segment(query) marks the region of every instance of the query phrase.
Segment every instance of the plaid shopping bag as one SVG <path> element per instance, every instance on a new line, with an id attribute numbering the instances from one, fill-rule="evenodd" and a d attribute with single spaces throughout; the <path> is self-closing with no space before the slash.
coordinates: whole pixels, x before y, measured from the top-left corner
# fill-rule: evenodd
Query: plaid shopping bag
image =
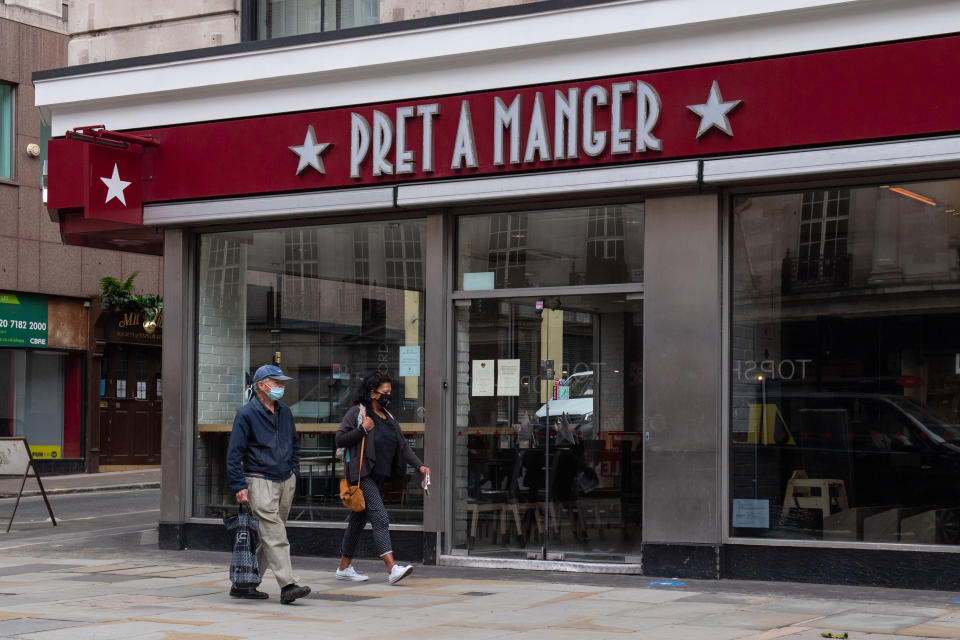
<path id="1" fill-rule="evenodd" d="M 233 551 L 229 573 L 231 582 L 236 588 L 243 589 L 255 588 L 260 584 L 261 580 L 256 552 L 258 533 L 259 519 L 251 513 L 249 503 L 241 503 L 239 513 L 225 518 L 224 523 L 232 538 Z"/>

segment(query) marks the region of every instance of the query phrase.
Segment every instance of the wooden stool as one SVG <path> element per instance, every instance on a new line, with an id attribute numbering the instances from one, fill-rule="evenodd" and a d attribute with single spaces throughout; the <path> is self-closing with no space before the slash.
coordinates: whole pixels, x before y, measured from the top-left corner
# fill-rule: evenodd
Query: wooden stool
<path id="1" fill-rule="evenodd" d="M 502 510 L 504 505 L 501 503 L 468 503 L 468 513 L 471 514 L 470 539 L 474 539 L 477 533 L 479 514 L 482 512 L 496 512 Z"/>
<path id="2" fill-rule="evenodd" d="M 506 535 L 508 527 L 508 519 L 510 515 L 512 515 L 516 531 L 518 536 L 522 536 L 522 527 L 520 513 L 520 507 L 523 505 L 516 503 L 505 503 L 502 505 L 501 516 L 501 535 Z"/>
<path id="3" fill-rule="evenodd" d="M 783 505 L 785 510 L 793 506 L 801 508 L 822 510 L 823 518 L 830 516 L 835 505 L 837 511 L 847 510 L 849 506 L 844 481 L 837 479 L 814 479 L 808 478 L 806 472 L 802 470 L 795 470 L 787 483 Z M 831 489 L 836 489 L 836 498 L 831 497 Z M 819 490 L 819 495 L 814 495 L 814 489 Z"/>

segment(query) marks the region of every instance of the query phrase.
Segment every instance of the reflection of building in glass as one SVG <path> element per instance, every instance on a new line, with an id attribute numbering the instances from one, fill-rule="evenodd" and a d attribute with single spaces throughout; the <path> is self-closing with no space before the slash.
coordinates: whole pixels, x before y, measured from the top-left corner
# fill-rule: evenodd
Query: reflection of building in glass
<path id="1" fill-rule="evenodd" d="M 843 286 L 849 281 L 849 257 L 847 253 L 848 224 L 850 199 L 848 188 L 804 192 L 802 196 L 799 245 L 796 259 L 789 262 L 789 255 L 785 257 L 784 272 L 785 293 L 792 288 L 821 284 Z"/>
<path id="2" fill-rule="evenodd" d="M 359 379 L 377 369 L 397 378 L 394 394 L 399 398 L 392 410 L 416 442 L 423 436 L 423 376 L 398 377 L 401 347 L 423 348 L 423 221 L 385 222 L 207 234 L 200 238 L 200 289 L 198 299 L 198 433 L 195 461 L 201 472 L 197 477 L 195 515 L 214 514 L 228 493 L 222 471 L 226 437 L 250 373 L 262 363 L 277 362 L 294 378 L 282 401 L 291 408 L 302 436 L 301 445 L 312 468 L 302 470 L 311 479 L 298 495 L 311 495 L 326 507 L 298 501 L 303 520 L 343 519 L 338 501 L 326 502 L 336 496 L 337 469 L 332 461 L 334 432 L 344 412 L 351 406 Z M 413 505 L 415 492 L 399 477 L 387 500 Z M 395 518 L 405 522 L 419 517 L 419 504 Z"/>
<path id="3" fill-rule="evenodd" d="M 591 207 L 588 212 L 587 225 L 587 259 L 586 284 L 622 281 L 627 279 L 624 259 L 624 239 L 623 206 L 603 206 L 601 207 Z"/>
<path id="4" fill-rule="evenodd" d="M 307 289 L 306 282 L 318 276 L 317 250 L 318 251 L 316 229 L 311 229 L 300 228 L 284 231 L 284 259 L 285 265 L 284 272 L 290 276 L 287 280 L 288 286 L 285 294 L 294 300 L 302 299 Z"/>
<path id="5" fill-rule="evenodd" d="M 524 286 L 525 278 L 527 243 L 527 214 L 497 214 L 489 217 L 490 226 L 488 258 L 489 270 L 494 271 L 496 288 L 515 288 Z"/>
<path id="6" fill-rule="evenodd" d="M 757 526 L 746 517 L 733 518 L 737 536 L 812 537 L 874 541 L 960 543 L 960 531 L 923 534 L 926 521 L 941 521 L 940 510 L 956 507 L 960 482 L 960 428 L 960 379 L 955 359 L 960 347 L 955 328 L 960 320 L 960 266 L 958 260 L 960 180 L 747 197 L 736 200 L 733 223 L 734 296 L 732 364 L 732 490 L 734 501 L 757 500 L 770 505 L 770 526 Z"/>
<path id="7" fill-rule="evenodd" d="M 422 234 L 421 229 L 415 226 L 394 223 L 385 228 L 384 246 L 387 286 L 402 289 L 419 290 L 423 289 L 423 267 Z"/>
<path id="8" fill-rule="evenodd" d="M 353 232 L 354 281 L 358 283 L 368 283 L 370 279 L 369 248 L 368 233 L 367 229 L 361 226 L 357 226 Z"/>
<path id="9" fill-rule="evenodd" d="M 467 216 L 459 227 L 461 251 L 458 255 L 459 286 L 470 288 L 509 288 L 643 282 L 643 203 L 633 204 L 570 208 L 473 216 Z M 478 276 L 486 276 L 493 281 L 489 285 L 481 285 L 486 281 Z"/>

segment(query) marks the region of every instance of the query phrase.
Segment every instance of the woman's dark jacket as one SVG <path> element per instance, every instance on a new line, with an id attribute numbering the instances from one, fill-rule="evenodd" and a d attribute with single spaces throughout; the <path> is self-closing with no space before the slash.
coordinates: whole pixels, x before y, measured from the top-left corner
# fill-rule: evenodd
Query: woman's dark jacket
<path id="1" fill-rule="evenodd" d="M 347 411 L 335 436 L 336 446 L 346 449 L 345 461 L 346 467 L 346 477 L 349 483 L 354 484 L 358 482 L 357 475 L 361 446 L 365 431 L 358 419 L 360 404 Z M 412 450 L 395 417 L 386 411 L 387 417 L 386 423 L 396 430 L 399 445 L 396 450 L 391 466 L 393 478 L 405 475 L 405 465 L 409 464 L 417 469 L 424 465 Z M 376 463 L 376 436 L 378 429 L 385 428 L 381 426 L 366 433 L 367 441 L 363 449 L 364 462 L 361 471 L 361 478 L 371 474 Z M 364 411 L 372 413 L 372 409 L 365 406 Z"/>

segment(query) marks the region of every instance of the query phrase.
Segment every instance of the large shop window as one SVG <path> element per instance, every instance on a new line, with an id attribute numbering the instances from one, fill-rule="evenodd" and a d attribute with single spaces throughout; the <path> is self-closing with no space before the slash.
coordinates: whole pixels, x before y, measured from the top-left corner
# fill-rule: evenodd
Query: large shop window
<path id="1" fill-rule="evenodd" d="M 342 418 L 355 401 L 361 378 L 377 369 L 394 378 L 394 395 L 399 397 L 394 412 L 413 448 L 422 457 L 424 421 L 423 394 L 424 293 L 423 289 L 424 224 L 423 220 L 348 224 L 210 234 L 201 236 L 199 277 L 196 470 L 193 513 L 197 517 L 216 517 L 235 502 L 225 480 L 225 453 L 232 422 L 253 372 L 262 364 L 276 362 L 296 381 L 289 383 L 283 401 L 292 409 L 301 439 L 301 471 L 290 520 L 319 520 L 343 522 L 347 514 L 338 497 L 338 484 L 344 469 L 335 455 L 334 435 Z M 393 523 L 421 523 L 423 495 L 415 471 L 407 468 L 407 476 L 393 479 L 382 487 Z"/>
<path id="2" fill-rule="evenodd" d="M 68 355 L 63 353 L 14 349 L 0 349 L 0 437 L 26 437 L 37 458 L 64 458 L 65 388 L 65 377 L 68 366 Z M 73 442 L 68 442 L 66 454 L 72 457 L 78 457 L 80 452 Z M 72 421 L 76 416 L 69 406 L 67 413 Z"/>
<path id="3" fill-rule="evenodd" d="M 12 85 L 0 83 L 0 179 L 13 179 L 13 171 L 14 125 L 13 118 L 14 90 Z"/>
<path id="4" fill-rule="evenodd" d="M 960 179 L 741 197 L 734 198 L 732 228 L 733 264 L 731 491 L 731 534 L 743 537 L 944 544 L 960 544 L 960 250 Z"/>
<path id="5" fill-rule="evenodd" d="M 632 204 L 462 216 L 458 225 L 458 280 L 464 293 L 455 301 L 456 347 L 456 486 L 454 547 L 471 555 L 621 562 L 638 554 L 642 533 L 642 387 L 643 299 L 637 283 L 642 282 L 644 205 Z M 524 295 L 522 288 L 551 286 L 550 295 Z M 601 293 L 577 285 L 606 284 Z"/>
<path id="6" fill-rule="evenodd" d="M 257 33 L 258 39 L 268 39 L 301 34 L 323 32 L 376 24 L 380 23 L 379 0 L 255 0 L 252 4 L 256 13 Z"/>

